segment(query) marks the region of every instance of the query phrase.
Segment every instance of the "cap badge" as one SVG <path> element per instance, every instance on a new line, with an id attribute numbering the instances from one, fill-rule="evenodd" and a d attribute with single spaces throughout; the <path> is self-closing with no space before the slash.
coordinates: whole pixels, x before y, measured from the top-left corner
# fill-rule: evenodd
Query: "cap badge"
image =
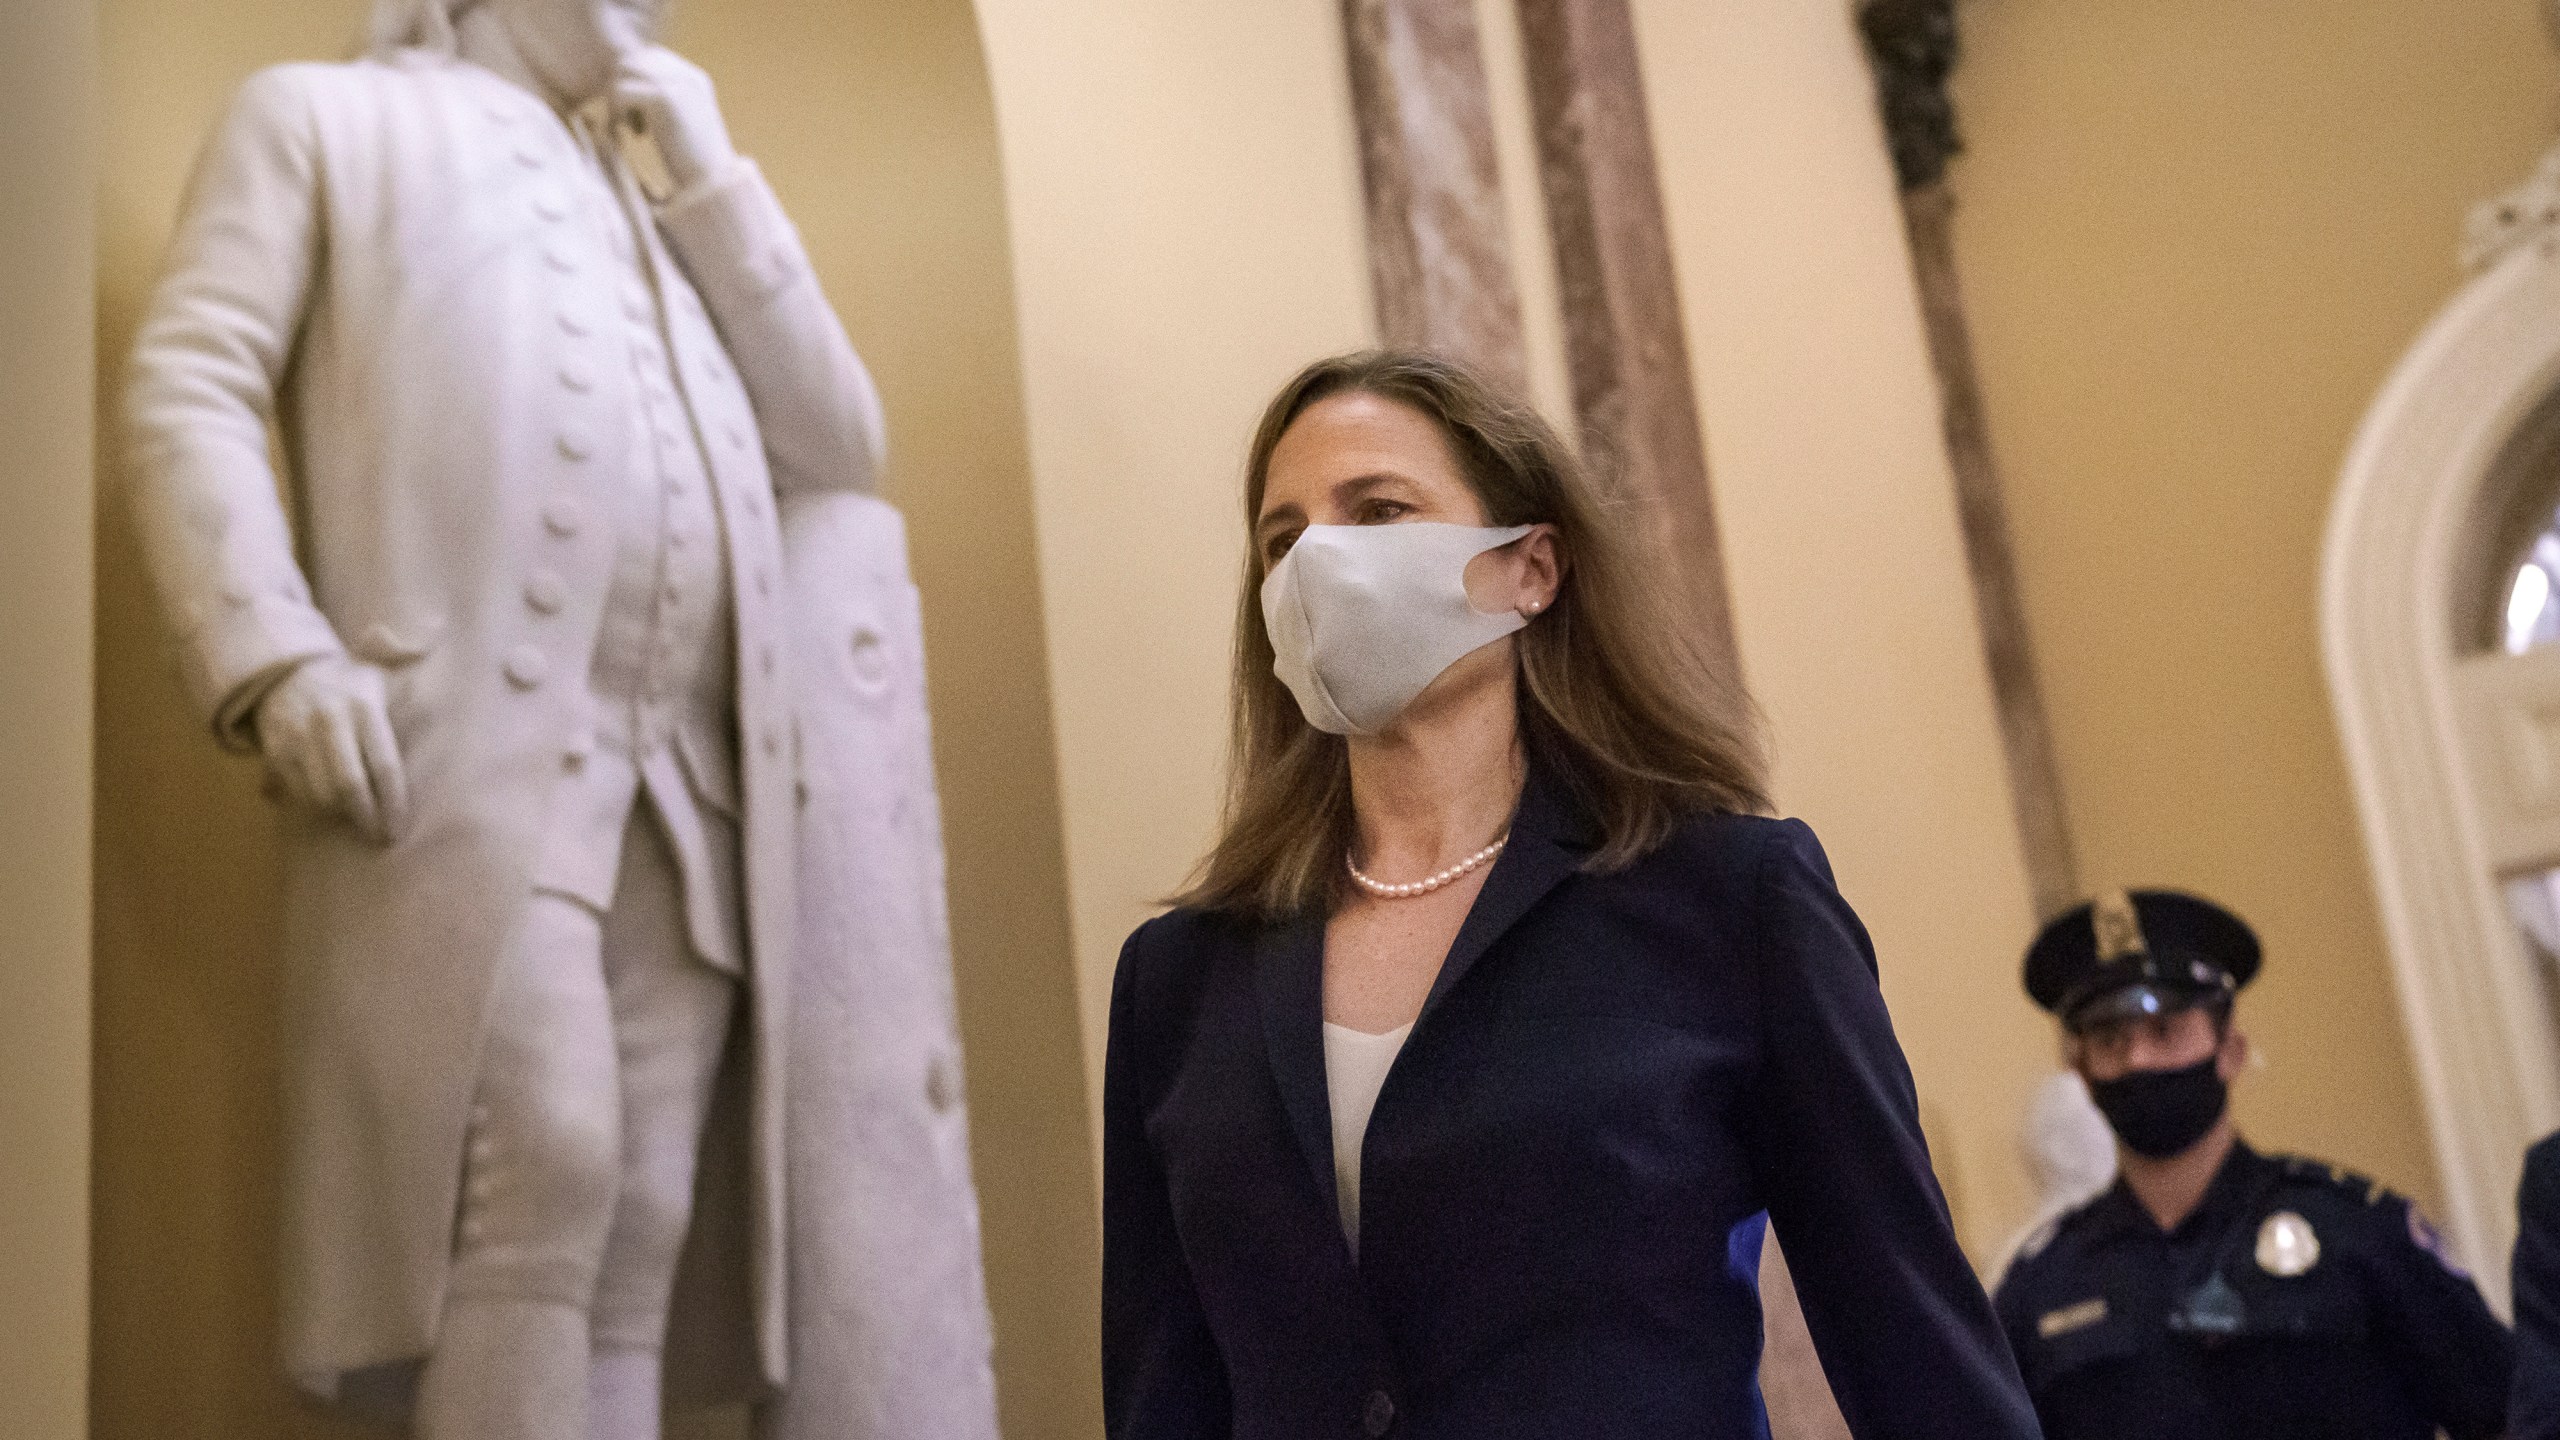
<path id="1" fill-rule="evenodd" d="M 2254 1252 L 2256 1263 L 2266 1273 L 2281 1278 L 2293 1278 L 2308 1272 L 2318 1263 L 2322 1247 L 2310 1223 L 2294 1211 L 2279 1211 L 2268 1216 L 2259 1229 Z"/>
<path id="2" fill-rule="evenodd" d="M 2097 960 L 2103 965 L 2128 955 L 2146 953 L 2148 949 L 2132 899 L 2126 891 L 2114 890 L 2099 895 L 2092 900 L 2091 914 Z"/>

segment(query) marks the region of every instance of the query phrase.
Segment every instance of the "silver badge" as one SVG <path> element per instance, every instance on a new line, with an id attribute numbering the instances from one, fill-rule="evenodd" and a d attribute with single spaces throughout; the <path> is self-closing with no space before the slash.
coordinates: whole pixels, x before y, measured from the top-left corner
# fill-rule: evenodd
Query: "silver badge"
<path id="1" fill-rule="evenodd" d="M 2293 1211 L 2280 1211 L 2266 1217 L 2257 1235 L 2254 1255 L 2257 1265 L 2267 1273 L 2282 1278 L 2298 1277 L 2317 1265 L 2321 1251 L 2320 1241 L 2309 1222 Z"/>

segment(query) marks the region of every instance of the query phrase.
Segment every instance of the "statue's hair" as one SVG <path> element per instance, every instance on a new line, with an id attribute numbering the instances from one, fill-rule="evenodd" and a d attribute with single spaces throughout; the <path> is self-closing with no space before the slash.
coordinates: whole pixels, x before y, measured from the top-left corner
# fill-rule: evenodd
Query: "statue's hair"
<path id="1" fill-rule="evenodd" d="M 367 53 L 379 58 L 403 49 L 422 49 L 448 55 L 453 54 L 456 44 L 454 21 L 477 0 L 374 0 L 366 42 Z"/>

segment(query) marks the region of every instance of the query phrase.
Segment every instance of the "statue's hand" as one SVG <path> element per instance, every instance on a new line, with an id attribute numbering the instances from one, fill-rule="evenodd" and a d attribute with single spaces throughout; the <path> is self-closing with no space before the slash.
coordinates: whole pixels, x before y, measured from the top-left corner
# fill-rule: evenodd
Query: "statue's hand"
<path id="1" fill-rule="evenodd" d="M 384 673 L 377 667 L 341 656 L 322 656 L 299 665 L 260 700 L 253 720 L 269 773 L 295 802 L 319 814 L 344 816 L 376 844 L 387 844 L 406 828 L 408 800 L 404 771 L 388 713 Z"/>
<path id="2" fill-rule="evenodd" d="M 624 55 L 612 91 L 617 113 L 655 141 L 678 191 L 723 173 L 738 159 L 708 75 L 699 67 L 663 46 L 649 46 Z"/>

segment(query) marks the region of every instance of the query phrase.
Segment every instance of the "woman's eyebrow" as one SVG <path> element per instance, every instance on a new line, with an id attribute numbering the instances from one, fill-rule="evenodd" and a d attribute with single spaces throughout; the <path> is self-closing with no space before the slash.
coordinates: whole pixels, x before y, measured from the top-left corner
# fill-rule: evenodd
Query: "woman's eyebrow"
<path id="1" fill-rule="evenodd" d="M 1332 488 L 1336 503 L 1346 504 L 1356 501 L 1384 488 L 1412 483 L 1404 475 L 1391 471 L 1372 471 L 1340 481 Z"/>

